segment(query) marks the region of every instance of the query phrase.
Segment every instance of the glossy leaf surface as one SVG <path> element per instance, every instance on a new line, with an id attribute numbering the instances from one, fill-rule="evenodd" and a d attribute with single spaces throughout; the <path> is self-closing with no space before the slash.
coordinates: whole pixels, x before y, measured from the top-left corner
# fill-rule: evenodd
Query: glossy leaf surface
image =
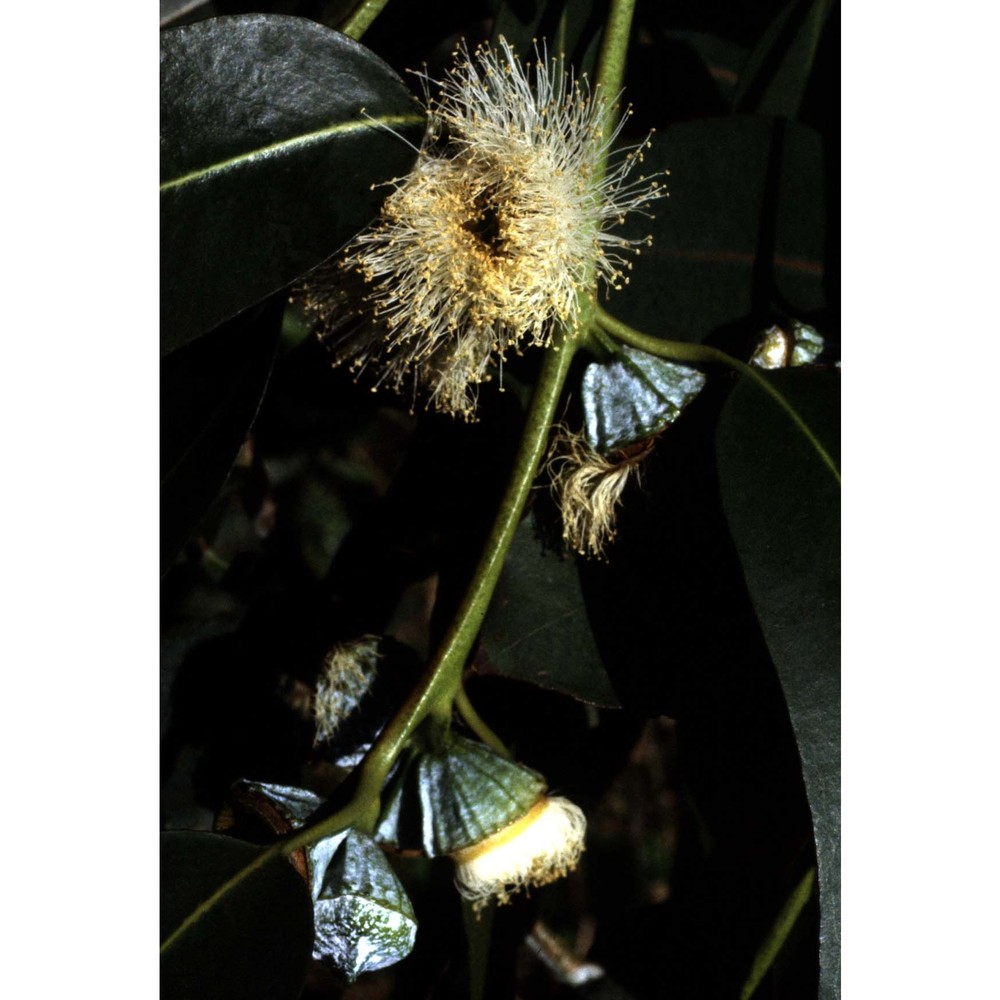
<path id="1" fill-rule="evenodd" d="M 414 159 L 414 151 L 388 128 L 418 144 L 424 128 L 424 114 L 401 79 L 371 51 L 341 34 L 305 19 L 274 15 L 249 15 L 212 19 L 161 33 L 161 247 L 162 351 L 173 350 L 276 291 L 331 255 L 374 216 L 386 189 L 372 187 L 406 173 Z"/>
<path id="2" fill-rule="evenodd" d="M 821 997 L 839 996 L 839 878 L 840 690 L 839 667 L 840 605 L 839 548 L 840 544 L 839 487 L 831 472 L 788 418 L 757 388 L 743 381 L 734 391 L 723 412 L 717 433 L 720 482 L 725 510 L 760 625 L 779 676 L 798 745 L 816 840 L 821 917 L 820 932 Z M 782 391 L 836 460 L 839 455 L 839 372 L 793 369 L 766 375 Z"/>
<path id="3" fill-rule="evenodd" d="M 257 871 L 207 912 L 161 957 L 161 997 L 168 1000 L 296 1000 L 303 983 L 313 936 L 312 903 L 305 883 L 288 862 L 280 858 Z M 257 857 L 262 848 L 236 839 L 207 833 L 169 832 L 161 835 L 161 938 L 165 940 L 191 912 L 225 882 Z"/>
<path id="4" fill-rule="evenodd" d="M 628 287 L 609 296 L 607 308 L 619 319 L 649 334 L 669 339 L 702 342 L 710 335 L 759 314 L 766 315 L 775 304 L 794 315 L 804 315 L 825 305 L 823 282 L 825 216 L 822 151 L 819 135 L 805 126 L 746 116 L 680 122 L 657 134 L 643 164 L 646 173 L 667 169 L 670 197 L 656 204 L 655 218 L 629 217 L 622 231 L 637 239 L 651 234 L 654 242 L 636 258 Z"/>
<path id="5" fill-rule="evenodd" d="M 619 703 L 606 671 L 590 626 L 575 558 L 548 549 L 536 537 L 533 518 L 525 518 L 518 527 L 484 622 L 473 667 L 481 674 L 497 674 L 558 691 L 591 704 L 615 708 Z"/>

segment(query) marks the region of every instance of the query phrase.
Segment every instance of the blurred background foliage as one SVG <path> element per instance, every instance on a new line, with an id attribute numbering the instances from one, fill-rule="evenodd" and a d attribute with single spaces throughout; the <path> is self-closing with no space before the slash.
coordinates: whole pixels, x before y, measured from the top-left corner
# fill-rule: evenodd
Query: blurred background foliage
<path id="1" fill-rule="evenodd" d="M 770 998 L 839 997 L 839 873 L 838 498 L 832 481 L 766 396 L 717 371 L 704 391 L 658 442 L 642 476 L 627 492 L 607 562 L 580 560 L 561 551 L 558 516 L 546 490 L 538 489 L 511 553 L 470 668 L 467 691 L 483 717 L 523 760 L 586 810 L 590 826 L 584 861 L 571 877 L 496 911 L 485 978 L 487 997 L 739 997 L 756 953 L 791 891 L 818 860 L 819 886 L 755 995 Z M 453 615 L 489 528 L 518 440 L 539 352 L 511 360 L 503 393 L 481 392 L 479 422 L 469 425 L 418 410 L 335 367 L 280 283 L 332 254 L 364 219 L 315 225 L 343 209 L 343 177 L 310 170 L 305 192 L 292 164 L 283 183 L 306 201 L 302 236 L 282 276 L 205 278 L 206 296 L 223 283 L 238 296 L 207 309 L 166 345 L 162 374 L 162 824 L 165 830 L 210 830 L 237 778 L 294 785 L 329 794 L 342 774 L 313 748 L 308 703 L 323 657 L 334 643 L 370 633 L 392 636 L 399 645 L 377 699 L 384 714 L 398 706 Z M 624 92 L 635 109 L 624 139 L 657 129 L 646 170 L 670 168 L 670 200 L 628 227 L 655 235 L 625 290 L 607 299 L 611 313 L 653 336 L 707 343 L 747 359 L 767 326 L 808 321 L 827 342 L 821 365 L 772 375 L 832 452 L 839 424 L 839 6 L 813 2 L 652 0 L 638 4 Z M 417 4 L 392 0 L 362 41 L 420 94 L 409 68 L 441 72 L 456 42 L 504 35 L 524 53 L 543 36 L 584 71 L 593 67 L 605 7 L 597 0 L 432 0 Z M 419 917 L 417 948 L 402 963 L 349 985 L 317 962 L 307 969 L 303 998 L 468 997 L 469 967 L 460 907 L 447 862 L 392 859 Z M 165 31 L 217 16 L 260 12 L 295 16 L 335 28 L 354 5 L 340 0 L 257 3 L 160 1 Z M 194 252 L 167 223 L 163 257 L 165 317 L 196 295 L 182 278 Z M 407 158 L 381 136 L 379 151 L 355 150 L 348 157 L 376 181 L 407 170 Z M 203 267 L 239 272 L 246 247 L 235 242 Z M 567 414 L 578 414 L 579 371 L 570 377 Z"/>

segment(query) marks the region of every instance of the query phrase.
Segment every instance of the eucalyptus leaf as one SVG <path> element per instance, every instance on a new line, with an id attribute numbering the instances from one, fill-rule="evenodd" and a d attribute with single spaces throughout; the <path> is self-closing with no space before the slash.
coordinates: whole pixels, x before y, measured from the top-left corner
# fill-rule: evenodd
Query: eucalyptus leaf
<path id="1" fill-rule="evenodd" d="M 481 674 L 497 674 L 567 694 L 581 701 L 604 707 L 618 707 L 618 701 L 594 638 L 581 589 L 576 559 L 546 548 L 536 536 L 533 517 L 527 517 L 519 525 L 485 617 L 473 668 Z"/>
<path id="2" fill-rule="evenodd" d="M 301 18 L 256 14 L 212 19 L 161 33 L 161 255 L 162 351 L 172 351 L 277 290 L 326 259 L 375 216 L 386 189 L 377 186 L 408 171 L 425 125 L 425 114 L 396 73 L 364 46 L 326 27 Z"/>
<path id="3" fill-rule="evenodd" d="M 749 57 L 733 97 L 733 110 L 794 118 L 798 113 L 814 61 L 820 38 L 833 6 L 833 0 L 791 0 L 770 25 Z"/>
<path id="4" fill-rule="evenodd" d="M 794 730 L 812 816 L 817 855 L 820 908 L 820 995 L 825 999 L 839 997 L 840 841 L 840 687 L 839 666 L 840 606 L 840 500 L 837 482 L 803 436 L 760 390 L 744 381 L 734 390 L 722 414 L 717 433 L 717 458 L 724 506 L 753 604 L 782 686 Z M 836 459 L 839 454 L 839 371 L 796 368 L 767 374 Z"/>
<path id="5" fill-rule="evenodd" d="M 594 0 L 503 0 L 497 7 L 490 40 L 495 44 L 503 36 L 523 60 L 534 61 L 536 43 L 546 45 L 550 58 L 565 56 L 568 63 L 574 64 L 579 73 L 592 72 L 596 47 L 602 23 L 600 17 L 595 17 Z"/>
<path id="6" fill-rule="evenodd" d="M 664 37 L 672 41 L 682 43 L 697 55 L 712 79 L 720 97 L 728 103 L 732 101 L 742 68 L 748 57 L 747 49 L 723 38 L 703 32 L 683 30 L 665 32 Z"/>
<path id="7" fill-rule="evenodd" d="M 484 1000 L 493 921 L 496 906 L 493 901 L 477 910 L 470 901 L 464 898 L 461 903 L 463 928 L 466 936 L 469 970 L 469 992 L 470 1000 Z"/>
<path id="8" fill-rule="evenodd" d="M 582 377 L 581 394 L 587 440 L 594 449 L 605 453 L 658 433 L 675 421 L 682 409 L 704 388 L 705 376 L 697 370 L 659 358 L 629 347 L 623 347 L 610 359 L 589 364 Z"/>
<path id="9" fill-rule="evenodd" d="M 212 333 L 162 359 L 160 395 L 161 464 L 160 496 L 161 572 L 166 572 L 220 490 L 256 415 L 272 369 L 280 325 L 281 303 L 271 303 L 265 308 L 235 318 Z"/>
<path id="10" fill-rule="evenodd" d="M 313 933 L 312 906 L 306 884 L 286 860 L 278 858 L 262 867 L 213 906 L 161 955 L 161 996 L 166 1000 L 292 1000 L 299 996 L 308 964 Z M 169 832 L 161 835 L 161 937 L 165 941 L 188 915 L 226 881 L 259 856 L 263 848 L 233 838 L 198 832 Z"/>
<path id="11" fill-rule="evenodd" d="M 827 304 L 823 285 L 826 217 L 822 146 L 817 132 L 801 124 L 746 116 L 733 116 L 678 123 L 655 135 L 643 165 L 647 174 L 669 169 L 669 198 L 657 203 L 654 219 L 630 215 L 621 230 L 636 240 L 652 234 L 653 243 L 636 258 L 628 287 L 609 296 L 608 310 L 628 324 L 652 335 L 677 340 L 699 342 L 735 324 L 760 326 L 758 316 L 769 315 L 776 305 L 789 314 L 802 316 Z"/>

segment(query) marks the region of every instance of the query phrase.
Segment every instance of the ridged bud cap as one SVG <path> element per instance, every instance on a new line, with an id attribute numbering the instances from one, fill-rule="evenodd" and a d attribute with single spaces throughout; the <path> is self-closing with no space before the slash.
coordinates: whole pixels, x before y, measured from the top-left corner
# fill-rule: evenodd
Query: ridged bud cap
<path id="1" fill-rule="evenodd" d="M 502 757 L 481 743 L 455 735 L 442 750 L 418 752 L 407 762 L 387 795 L 377 837 L 402 849 L 420 849 L 429 857 L 449 855 L 483 841 L 528 813 L 546 792 L 546 781 L 537 772 Z"/>

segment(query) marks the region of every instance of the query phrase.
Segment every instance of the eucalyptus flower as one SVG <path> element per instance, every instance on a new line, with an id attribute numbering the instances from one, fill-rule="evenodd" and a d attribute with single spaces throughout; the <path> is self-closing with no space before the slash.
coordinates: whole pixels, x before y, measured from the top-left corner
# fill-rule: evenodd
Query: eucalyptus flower
<path id="1" fill-rule="evenodd" d="M 598 282 L 620 289 L 643 242 L 613 233 L 629 211 L 641 211 L 666 192 L 654 179 L 627 179 L 650 140 L 623 151 L 609 164 L 608 156 L 625 120 L 608 128 L 615 109 L 609 98 L 566 72 L 561 59 L 549 60 L 543 46 L 534 64 L 524 65 L 502 37 L 496 49 L 484 44 L 472 55 L 460 44 L 454 66 L 437 85 L 437 97 L 427 99 L 429 127 L 412 172 L 396 182 L 376 221 L 352 241 L 341 260 L 341 289 L 361 278 L 363 305 L 350 305 L 350 296 L 307 281 L 304 303 L 330 330 L 337 361 L 349 360 L 355 370 L 374 368 L 377 384 L 426 392 L 434 409 L 472 419 L 479 389 L 511 349 L 552 345 L 557 329 L 571 336 L 579 331 L 582 296 L 593 295 Z"/>
<path id="2" fill-rule="evenodd" d="M 403 850 L 420 850 L 429 857 L 450 856 L 456 864 L 455 883 L 460 893 L 480 907 L 492 898 L 505 903 L 519 890 L 547 884 L 575 869 L 583 850 L 586 822 L 583 812 L 567 799 L 548 795 L 545 778 L 530 768 L 502 756 L 480 742 L 452 733 L 439 748 L 417 752 L 405 763 L 383 797 L 383 809 L 375 839 Z"/>
<path id="3" fill-rule="evenodd" d="M 492 899 L 504 904 L 517 891 L 551 883 L 576 868 L 584 847 L 586 820 L 581 808 L 565 798 L 545 795 L 526 814 L 486 839 L 452 854 L 456 865 L 455 882 L 462 896 L 480 906 Z"/>

